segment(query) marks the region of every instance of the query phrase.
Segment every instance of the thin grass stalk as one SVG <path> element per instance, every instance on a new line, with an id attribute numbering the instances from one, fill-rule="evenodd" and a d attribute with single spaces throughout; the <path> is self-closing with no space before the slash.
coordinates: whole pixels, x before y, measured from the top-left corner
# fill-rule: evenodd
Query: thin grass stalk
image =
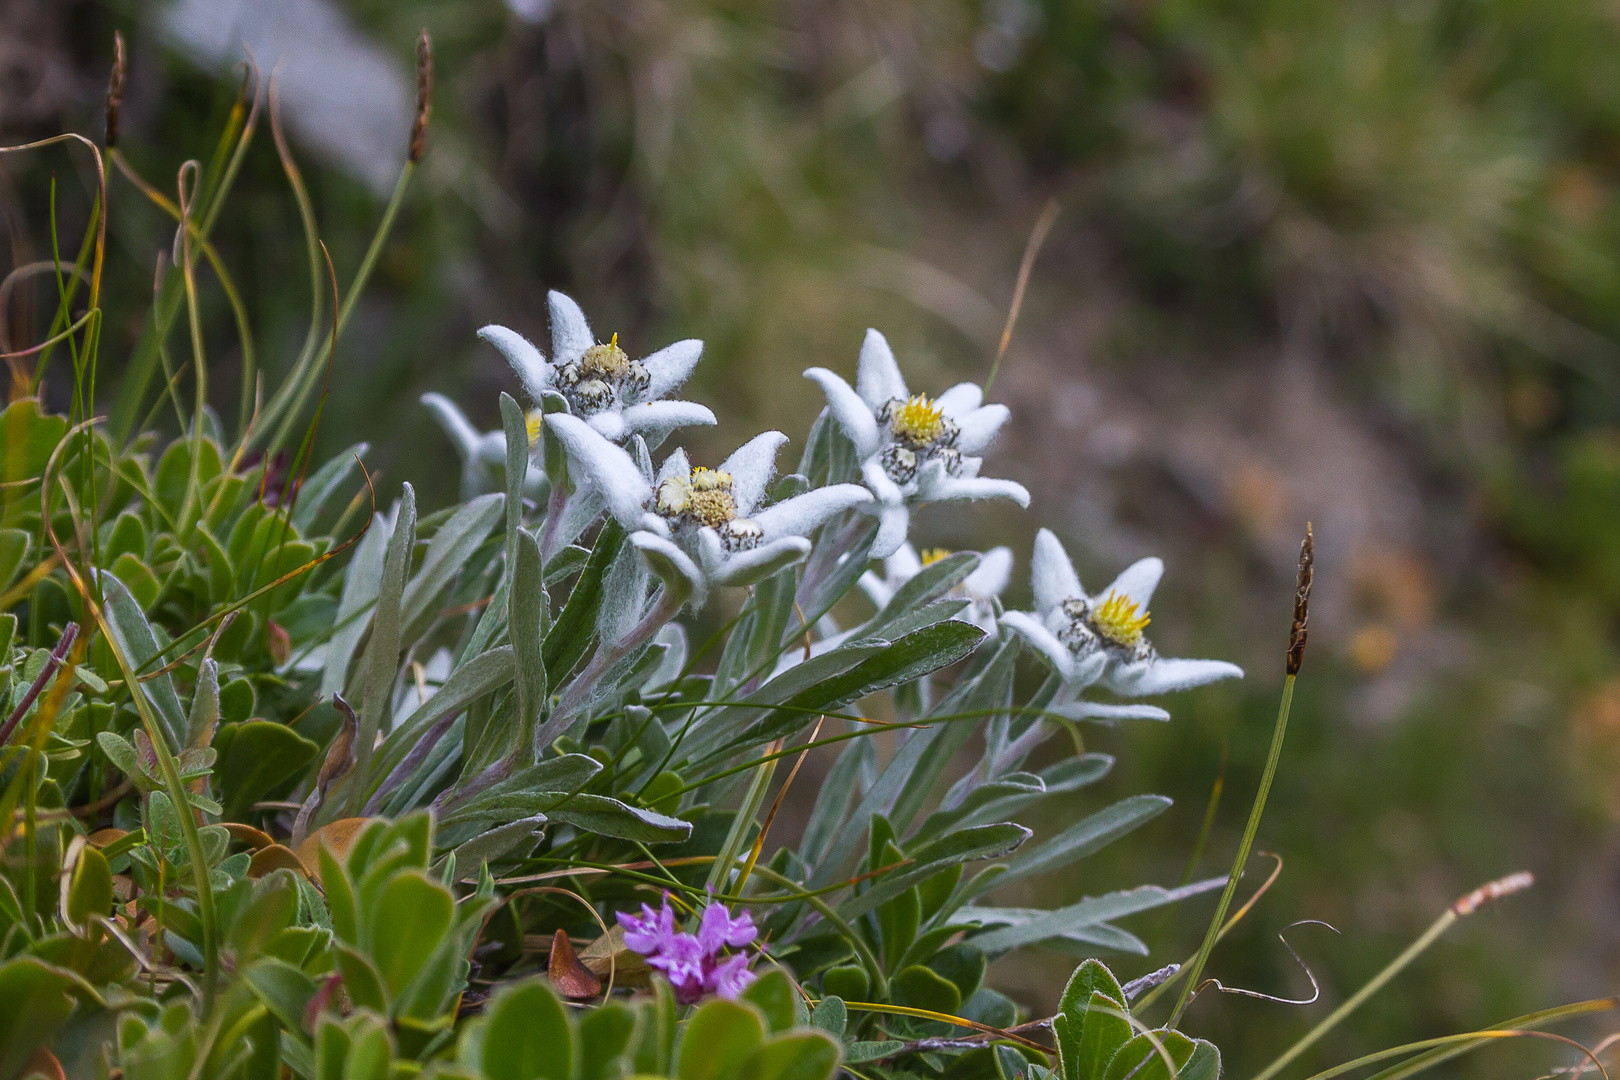
<path id="1" fill-rule="evenodd" d="M 1519 872 L 1485 885 L 1461 898 L 1437 918 L 1417 939 L 1354 994 L 1255 1076 L 1254 1080 L 1269 1080 L 1350 1015 L 1431 946 L 1461 918 L 1472 913 L 1485 904 L 1528 887 L 1534 880 L 1529 873 Z"/>
<path id="2" fill-rule="evenodd" d="M 207 403 L 207 363 L 202 337 L 199 302 L 197 297 L 190 230 L 185 223 L 191 218 L 192 208 L 185 184 L 189 173 L 195 186 L 199 166 L 195 161 L 188 161 L 180 168 L 177 187 L 178 203 L 182 213 L 181 238 L 181 265 L 193 358 L 195 395 L 191 458 L 185 495 L 182 504 L 179 539 L 183 547 L 189 544 L 193 525 L 192 514 L 200 499 L 200 463 L 204 431 L 205 407 Z"/>
<path id="3" fill-rule="evenodd" d="M 1307 632 L 1309 595 L 1313 578 L 1314 552 L 1313 534 L 1309 522 L 1300 555 L 1293 620 L 1285 665 L 1285 682 L 1265 768 L 1227 882 L 1199 949 L 1186 972 L 1167 1026 L 1174 1029 L 1183 1014 L 1216 942 L 1251 850 L 1279 762 L 1291 709 L 1297 675 L 1302 662 Z"/>
<path id="4" fill-rule="evenodd" d="M 712 866 L 706 880 L 707 887 L 717 890 L 724 884 L 748 840 L 748 830 L 755 824 L 759 811 L 763 805 L 778 763 L 774 758 L 763 763 L 756 769 L 715 862 Z M 739 882 L 735 891 L 741 893 L 743 882 Z M 772 745 L 780 749 L 780 741 Z"/>
<path id="5" fill-rule="evenodd" d="M 1497 1030 L 1516 1030 L 1531 1031 L 1574 1017 L 1620 1008 L 1620 996 L 1585 1001 L 1527 1014 L 1492 1026 Z M 1365 1080 L 1405 1080 L 1426 1070 L 1485 1045 L 1492 1040 L 1482 1039 L 1471 1043 L 1453 1044 L 1428 1050 L 1411 1059 L 1369 1076 Z"/>
<path id="6" fill-rule="evenodd" d="M 264 448 L 267 454 L 273 453 L 286 443 L 304 405 L 313 389 L 321 367 L 328 359 L 332 345 L 326 344 L 308 358 L 301 357 L 299 363 L 266 409 L 265 427 L 279 418 L 279 427 Z M 392 195 L 361 264 L 344 295 L 337 319 L 337 334 L 344 329 L 385 245 L 415 169 L 415 164 L 407 162 L 397 181 Z"/>

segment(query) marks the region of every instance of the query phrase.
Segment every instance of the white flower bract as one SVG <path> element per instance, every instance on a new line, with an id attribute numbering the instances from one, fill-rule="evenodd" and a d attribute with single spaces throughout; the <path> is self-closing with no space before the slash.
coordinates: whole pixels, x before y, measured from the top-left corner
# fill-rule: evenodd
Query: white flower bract
<path id="1" fill-rule="evenodd" d="M 600 495 L 610 515 L 633 534 L 631 540 L 645 552 L 661 554 L 667 561 L 661 565 L 693 576 L 693 603 L 700 603 L 709 586 L 751 584 L 805 558 L 812 546 L 806 536 L 834 514 L 872 500 L 870 492 L 856 484 L 834 484 L 762 506 L 777 453 L 788 437 L 778 432 L 764 432 L 739 448 L 717 469 L 692 468 L 683 449 L 672 451 L 655 477 L 648 477 L 632 457 L 577 417 L 555 412 L 545 420 L 567 453 L 577 479 Z"/>
<path id="2" fill-rule="evenodd" d="M 969 600 L 969 606 L 953 618 L 971 623 L 993 637 L 997 620 L 996 602 L 1009 583 L 1013 562 L 1012 551 L 1003 545 L 983 553 L 977 566 L 949 594 Z M 863 572 L 857 583 L 874 606 L 881 610 L 890 600 L 898 589 L 917 575 L 924 566 L 947 553 L 927 550 L 920 555 L 911 543 L 907 542 L 884 560 L 884 574 L 880 577 L 872 571 Z"/>
<path id="3" fill-rule="evenodd" d="M 1086 593 L 1061 542 L 1048 529 L 1040 529 L 1035 542 L 1031 571 L 1035 612 L 1006 612 L 1001 621 L 1041 654 L 1063 681 L 1053 708 L 1075 718 L 1167 718 L 1163 710 L 1143 705 L 1111 705 L 1078 701 L 1079 694 L 1096 683 L 1123 697 L 1141 697 L 1188 689 L 1224 679 L 1243 677 L 1242 669 L 1225 661 L 1160 658 L 1145 635 L 1151 598 L 1163 572 L 1163 561 L 1152 557 L 1140 560 L 1123 571 L 1108 588 L 1093 596 Z"/>
<path id="4" fill-rule="evenodd" d="M 910 393 L 885 337 L 869 328 L 859 357 L 855 387 L 827 368 L 810 368 L 804 374 L 823 388 L 829 412 L 856 449 L 862 480 L 876 498 L 868 509 L 879 516 L 879 529 L 870 554 L 879 559 L 893 555 L 906 540 L 912 508 L 928 503 L 1008 498 L 1027 508 L 1028 490 L 1014 481 L 979 477 L 983 453 L 1010 415 L 1004 405 L 983 405 L 983 393 L 975 383 L 960 383 L 935 398 Z"/>
<path id="5" fill-rule="evenodd" d="M 597 343 L 579 305 L 563 293 L 553 291 L 548 294 L 552 333 L 552 359 L 549 363 L 537 347 L 515 331 L 495 324 L 484 326 L 477 334 L 502 352 L 530 396 L 537 404 L 549 393 L 559 394 L 567 403 L 570 411 L 611 442 L 621 442 L 638 433 L 654 449 L 675 429 L 691 425 L 714 425 L 717 419 L 708 407 L 682 400 L 664 400 L 686 381 L 701 355 L 704 344 L 695 338 L 676 342 L 640 360 L 631 360 L 618 344 L 616 335 L 606 343 Z"/>

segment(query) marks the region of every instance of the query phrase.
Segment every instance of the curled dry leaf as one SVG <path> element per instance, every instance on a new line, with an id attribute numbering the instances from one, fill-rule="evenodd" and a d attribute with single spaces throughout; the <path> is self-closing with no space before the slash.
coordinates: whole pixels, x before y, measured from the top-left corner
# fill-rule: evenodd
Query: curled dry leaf
<path id="1" fill-rule="evenodd" d="M 247 874 L 249 878 L 256 880 L 277 869 L 289 869 L 307 879 L 316 877 L 294 851 L 280 843 L 272 843 L 255 851 L 250 862 Z"/>
<path id="2" fill-rule="evenodd" d="M 572 943 L 563 929 L 557 929 L 554 934 L 548 962 L 548 973 L 553 986 L 563 997 L 573 1000 L 587 1000 L 596 997 L 601 991 L 601 982 L 593 972 L 582 964 L 576 954 Z"/>
<path id="3" fill-rule="evenodd" d="M 341 860 L 347 853 L 358 833 L 371 819 L 362 817 L 338 819 L 311 834 L 297 846 L 295 855 L 305 868 L 310 879 L 319 883 L 319 853 L 322 846 L 329 848 L 335 857 Z"/>

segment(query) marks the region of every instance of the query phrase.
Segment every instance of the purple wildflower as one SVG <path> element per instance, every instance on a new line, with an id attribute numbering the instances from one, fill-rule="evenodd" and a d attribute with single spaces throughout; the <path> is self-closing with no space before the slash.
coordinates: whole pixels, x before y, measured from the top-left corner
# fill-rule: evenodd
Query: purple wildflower
<path id="1" fill-rule="evenodd" d="M 655 911 L 643 903 L 641 918 L 621 912 L 615 915 L 623 929 L 625 946 L 647 957 L 648 965 L 664 973 L 681 1004 L 694 1004 L 707 993 L 733 999 L 756 977 L 748 968 L 750 958 L 747 952 L 724 956 L 726 947 L 740 948 L 754 942 L 758 932 L 747 911 L 734 918 L 724 904 L 712 901 L 702 913 L 696 935 L 674 930 L 674 914 L 666 895 L 660 910 Z"/>

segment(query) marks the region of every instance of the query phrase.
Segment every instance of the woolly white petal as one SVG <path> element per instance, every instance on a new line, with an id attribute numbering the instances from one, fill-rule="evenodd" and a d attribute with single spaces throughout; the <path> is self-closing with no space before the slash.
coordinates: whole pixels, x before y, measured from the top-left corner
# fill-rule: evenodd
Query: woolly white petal
<path id="1" fill-rule="evenodd" d="M 720 467 L 721 471 L 730 473 L 732 478 L 732 496 L 739 516 L 748 517 L 761 502 L 774 470 L 776 454 L 789 439 L 784 433 L 769 430 L 756 436 L 735 451 Z"/>
<path id="2" fill-rule="evenodd" d="M 1041 654 L 1066 683 L 1074 669 L 1074 658 L 1070 650 L 1037 619 L 1028 613 L 1019 611 L 1004 612 L 1001 623 L 1010 628 Z"/>
<path id="3" fill-rule="evenodd" d="M 455 445 L 459 456 L 465 461 L 478 460 L 482 435 L 476 430 L 456 404 L 442 395 L 435 393 L 421 395 L 420 402 L 426 406 Z"/>
<path id="4" fill-rule="evenodd" d="M 801 537 L 791 536 L 766 543 L 747 551 L 737 553 L 727 558 L 715 580 L 722 585 L 744 586 L 755 583 L 785 567 L 803 560 L 811 550 L 811 542 Z"/>
<path id="5" fill-rule="evenodd" d="M 774 504 L 752 515 L 753 520 L 759 524 L 768 543 L 782 537 L 805 536 L 833 515 L 852 507 L 872 500 L 872 494 L 861 486 L 853 484 L 836 484 L 812 490 Z"/>
<path id="6" fill-rule="evenodd" d="M 886 558 L 893 553 L 905 542 L 910 522 L 910 512 L 904 504 L 895 505 L 885 504 L 879 514 L 879 528 L 869 553 L 872 558 Z"/>
<path id="7" fill-rule="evenodd" d="M 654 401 L 665 397 L 686 381 L 701 356 L 704 345 L 701 340 L 687 339 L 667 346 L 649 355 L 642 362 L 649 374 L 649 383 L 644 395 L 647 400 Z"/>
<path id="8" fill-rule="evenodd" d="M 1147 609 L 1155 589 L 1163 574 L 1164 566 L 1162 560 L 1156 557 L 1149 557 L 1140 560 L 1130 566 L 1119 575 L 1102 595 L 1114 594 L 1123 595 L 1143 610 Z"/>
<path id="9" fill-rule="evenodd" d="M 629 432 L 621 411 L 609 409 L 593 414 L 585 422 L 607 441 L 616 443 L 621 442 Z"/>
<path id="10" fill-rule="evenodd" d="M 983 400 L 983 392 L 977 384 L 965 382 L 956 385 L 947 390 L 938 397 L 935 402 L 945 415 L 953 419 L 960 420 L 979 408 Z"/>
<path id="11" fill-rule="evenodd" d="M 665 481 L 672 478 L 688 478 L 691 470 L 687 455 L 684 448 L 677 448 L 666 457 L 657 475 L 656 485 L 660 485 Z"/>
<path id="12" fill-rule="evenodd" d="M 861 467 L 862 481 L 880 503 L 887 506 L 900 504 L 904 498 L 904 493 L 884 471 L 877 458 L 873 457 L 862 462 Z M 888 558 L 887 555 L 878 556 L 874 553 L 874 557 Z"/>
<path id="13" fill-rule="evenodd" d="M 1165 721 L 1170 719 L 1169 712 L 1156 706 L 1139 704 L 1109 704 L 1086 701 L 1080 701 L 1051 710 L 1071 719 L 1105 719 L 1109 720 L 1142 719 Z"/>
<path id="14" fill-rule="evenodd" d="M 554 413 L 546 416 L 545 421 L 568 454 L 571 461 L 576 462 L 603 497 L 610 514 L 626 528 L 639 526 L 643 507 L 652 493 L 635 462 L 623 449 L 609 442 L 583 421 L 566 414 Z"/>
<path id="15" fill-rule="evenodd" d="M 695 605 L 701 605 L 706 591 L 706 582 L 700 570 L 685 552 L 668 540 L 645 531 L 636 531 L 628 539 L 638 549 L 653 572 L 658 575 L 672 596 L 687 594 Z"/>
<path id="16" fill-rule="evenodd" d="M 715 425 L 718 421 L 711 410 L 699 404 L 680 400 L 653 401 L 624 408 L 621 415 L 626 432 L 643 435 L 650 447 L 659 444 L 675 429 L 695 425 Z"/>
<path id="17" fill-rule="evenodd" d="M 727 557 L 722 543 L 716 530 L 709 527 L 703 527 L 696 530 L 695 537 L 698 561 L 707 579 L 714 580 L 718 578 Z"/>
<path id="18" fill-rule="evenodd" d="M 547 295 L 550 312 L 554 364 L 561 366 L 577 360 L 585 351 L 595 343 L 588 323 L 578 304 L 571 297 L 554 290 Z"/>
<path id="19" fill-rule="evenodd" d="M 805 370 L 804 376 L 818 383 L 824 391 L 830 413 L 854 446 L 858 458 L 865 459 L 875 454 L 879 448 L 880 434 L 874 412 L 844 379 L 827 369 L 818 367 Z"/>
<path id="20" fill-rule="evenodd" d="M 1188 689 L 1229 678 L 1241 678 L 1244 672 L 1236 665 L 1222 661 L 1185 659 L 1158 659 L 1129 665 L 1108 673 L 1104 681 L 1108 688 L 1124 696 L 1148 696 Z"/>
<path id="21" fill-rule="evenodd" d="M 907 399 L 908 392 L 894 355 L 884 336 L 875 329 L 867 329 L 857 366 L 856 392 L 871 410 L 875 410 L 891 399 Z"/>
<path id="22" fill-rule="evenodd" d="M 527 392 L 537 402 L 544 392 L 552 386 L 553 371 L 538 348 L 521 335 L 506 327 L 491 323 L 476 332 L 480 338 L 496 347 L 505 357 Z"/>
<path id="23" fill-rule="evenodd" d="M 956 444 L 957 449 L 964 454 L 978 454 L 991 444 L 999 431 L 1011 415 L 1006 406 L 996 404 L 979 408 L 961 418 L 959 422 L 960 431 Z"/>
<path id="24" fill-rule="evenodd" d="M 983 554 L 977 567 L 964 580 L 963 585 L 966 592 L 975 597 L 986 598 L 999 596 L 1009 584 L 1013 560 L 1012 552 L 1009 548 L 1001 546 Z"/>
<path id="25" fill-rule="evenodd" d="M 1027 508 L 1029 501 L 1028 491 L 1020 484 L 1009 480 L 977 477 L 963 478 L 945 476 L 919 489 L 920 501 L 936 502 L 974 501 L 993 498 L 1005 498 L 1014 501 L 1021 507 Z"/>
<path id="26" fill-rule="evenodd" d="M 1050 530 L 1043 528 L 1038 531 L 1035 541 L 1031 566 L 1031 578 L 1036 610 L 1044 616 L 1053 611 L 1064 600 L 1086 596 L 1070 559 L 1058 538 Z"/>
<path id="27" fill-rule="evenodd" d="M 914 547 L 909 542 L 904 544 L 892 555 L 885 559 L 885 572 L 887 579 L 891 584 L 898 585 L 908 580 L 921 571 L 923 565 Z"/>

